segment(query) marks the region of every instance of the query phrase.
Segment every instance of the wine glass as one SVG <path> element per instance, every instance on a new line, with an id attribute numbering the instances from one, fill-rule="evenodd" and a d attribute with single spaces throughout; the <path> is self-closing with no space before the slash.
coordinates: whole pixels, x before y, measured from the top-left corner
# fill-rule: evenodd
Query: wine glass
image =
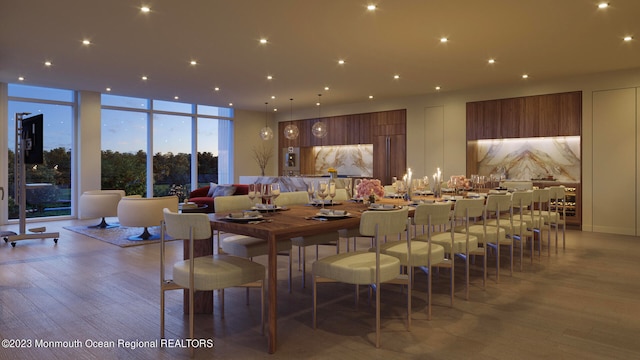
<path id="1" fill-rule="evenodd" d="M 312 203 L 314 198 L 315 189 L 313 181 L 310 181 L 307 185 L 307 192 L 309 196 L 309 202 Z"/>
<path id="2" fill-rule="evenodd" d="M 318 195 L 322 200 L 322 207 L 324 210 L 324 205 L 326 197 L 329 195 L 329 184 L 325 181 L 320 181 L 319 184 L 318 191 Z"/>
<path id="3" fill-rule="evenodd" d="M 404 196 L 407 192 L 407 185 L 405 181 L 403 180 L 399 180 L 397 181 L 396 182 L 396 191 L 399 196 L 403 199 L 404 199 Z"/>
<path id="4" fill-rule="evenodd" d="M 272 193 L 271 192 L 271 188 L 270 184 L 262 184 L 261 186 L 261 190 L 262 198 L 265 202 L 267 205 L 271 204 Z"/>
<path id="5" fill-rule="evenodd" d="M 252 204 L 255 204 L 254 198 L 255 200 L 256 196 L 256 185 L 254 184 L 249 184 L 248 187 L 248 196 L 251 201 Z"/>
<path id="6" fill-rule="evenodd" d="M 332 182 L 329 183 L 328 194 L 331 200 L 331 204 L 333 207 L 333 200 L 336 195 L 336 183 L 332 181 Z"/>
<path id="7" fill-rule="evenodd" d="M 280 184 L 278 183 L 272 183 L 271 186 L 271 194 L 273 201 L 274 205 L 277 198 L 280 194 L 281 193 Z M 274 211 L 277 206 L 278 205 L 274 206 Z"/>
<path id="8" fill-rule="evenodd" d="M 358 178 L 359 179 L 355 179 L 353 189 L 353 197 L 357 199 L 360 195 L 358 191 L 358 187 L 359 188 L 362 181 L 362 179 Z"/>
<path id="9" fill-rule="evenodd" d="M 347 195 L 350 199 L 350 197 L 353 197 L 351 189 L 352 189 L 352 179 L 347 179 L 347 181 L 345 183 L 345 188 L 347 192 Z"/>

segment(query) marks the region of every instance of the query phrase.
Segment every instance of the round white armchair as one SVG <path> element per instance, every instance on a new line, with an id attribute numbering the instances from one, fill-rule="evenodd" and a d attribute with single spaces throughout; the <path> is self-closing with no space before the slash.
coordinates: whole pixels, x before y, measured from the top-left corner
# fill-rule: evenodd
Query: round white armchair
<path id="1" fill-rule="evenodd" d="M 144 227 L 143 233 L 137 236 L 132 236 L 127 239 L 132 240 L 151 240 L 160 238 L 160 234 L 151 234 L 148 229 L 150 227 L 160 226 L 164 218 L 163 209 L 166 208 L 173 212 L 178 212 L 178 196 L 172 196 L 145 198 L 137 195 L 126 196 L 121 199 L 118 205 L 117 215 L 121 225 L 129 227 Z"/>
<path id="2" fill-rule="evenodd" d="M 79 219 L 86 219 L 101 218 L 101 222 L 99 224 L 88 227 L 95 228 L 109 228 L 116 227 L 119 225 L 108 224 L 105 219 L 107 217 L 113 217 L 117 216 L 117 212 L 118 204 L 125 195 L 125 190 L 90 190 L 82 193 L 79 200 Z"/>

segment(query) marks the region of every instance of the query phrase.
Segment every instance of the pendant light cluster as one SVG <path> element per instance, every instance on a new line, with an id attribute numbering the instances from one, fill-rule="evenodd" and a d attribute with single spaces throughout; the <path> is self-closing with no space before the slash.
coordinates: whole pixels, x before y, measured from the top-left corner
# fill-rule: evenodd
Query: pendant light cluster
<path id="1" fill-rule="evenodd" d="M 316 105 L 318 106 L 318 114 L 317 121 L 312 126 L 312 135 L 317 138 L 325 138 L 328 132 L 326 123 L 321 120 L 321 105 L 320 98 L 323 94 L 318 94 L 318 101 Z M 293 97 L 290 100 L 290 122 L 284 129 L 284 135 L 287 140 L 295 140 L 299 135 L 299 129 L 297 125 L 293 124 Z M 265 126 L 260 131 L 260 137 L 265 141 L 273 139 L 273 130 L 268 125 L 268 102 L 265 102 Z"/>

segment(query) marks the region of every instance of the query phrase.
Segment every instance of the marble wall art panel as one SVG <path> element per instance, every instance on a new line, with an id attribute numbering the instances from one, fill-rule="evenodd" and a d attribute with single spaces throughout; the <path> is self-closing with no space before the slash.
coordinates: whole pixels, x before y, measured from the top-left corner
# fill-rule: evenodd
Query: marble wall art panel
<path id="1" fill-rule="evenodd" d="M 373 144 L 361 144 L 359 145 L 327 146 L 315 147 L 313 149 L 315 164 L 315 174 L 326 174 L 328 169 L 332 167 L 336 169 L 339 175 L 356 176 L 371 177 L 373 173 Z"/>
<path id="2" fill-rule="evenodd" d="M 580 136 L 570 137 L 534 138 L 491 140 L 477 140 L 478 174 L 487 176 L 493 174 L 499 174 L 504 173 L 508 179 L 519 180 L 541 179 L 551 177 L 560 182 L 580 182 L 581 170 Z"/>

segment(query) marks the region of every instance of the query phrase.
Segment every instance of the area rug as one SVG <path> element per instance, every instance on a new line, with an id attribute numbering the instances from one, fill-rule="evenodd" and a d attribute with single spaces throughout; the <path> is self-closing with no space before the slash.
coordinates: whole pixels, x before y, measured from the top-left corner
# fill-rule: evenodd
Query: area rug
<path id="1" fill-rule="evenodd" d="M 140 235 L 143 232 L 144 228 L 138 227 L 128 227 L 120 226 L 106 229 L 96 228 L 90 228 L 87 226 L 92 224 L 87 225 L 73 226 L 65 226 L 64 229 L 81 234 L 115 245 L 122 247 L 127 247 L 151 244 L 160 242 L 160 240 L 142 240 L 134 241 L 128 240 L 128 237 Z M 149 232 L 154 235 L 160 235 L 160 226 L 155 227 L 150 227 Z M 109 222 L 109 224 L 115 225 L 118 223 Z M 167 236 L 166 240 L 174 240 Z"/>

